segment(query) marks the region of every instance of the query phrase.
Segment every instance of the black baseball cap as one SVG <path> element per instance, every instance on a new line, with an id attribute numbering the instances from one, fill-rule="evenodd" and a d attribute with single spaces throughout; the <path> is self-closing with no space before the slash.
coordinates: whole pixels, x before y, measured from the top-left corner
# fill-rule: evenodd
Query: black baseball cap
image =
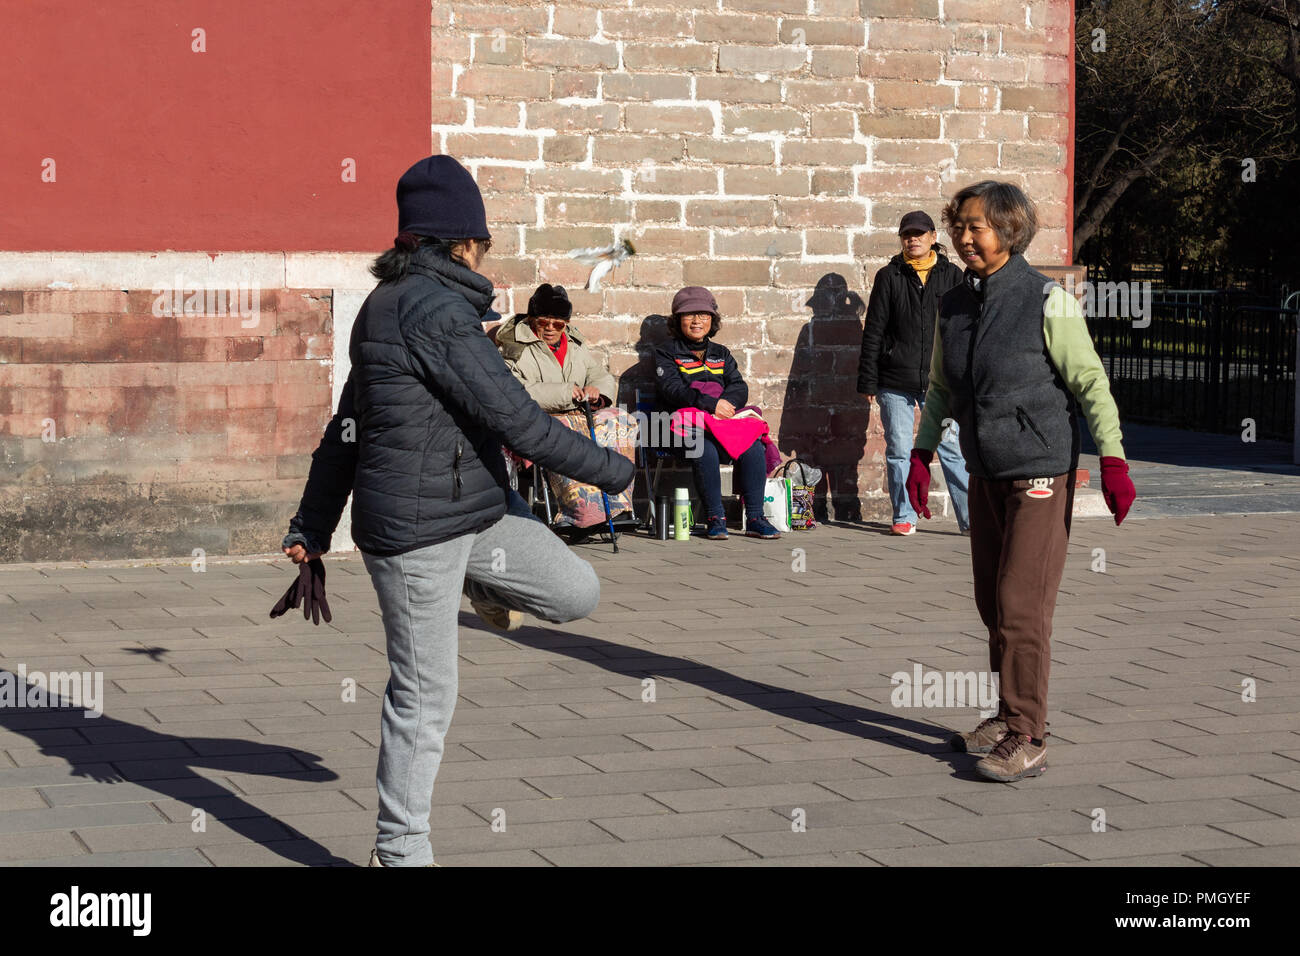
<path id="1" fill-rule="evenodd" d="M 923 211 L 917 210 L 904 215 L 900 223 L 898 232 L 900 236 L 909 231 L 933 232 L 936 228 L 934 223 L 930 216 Z"/>

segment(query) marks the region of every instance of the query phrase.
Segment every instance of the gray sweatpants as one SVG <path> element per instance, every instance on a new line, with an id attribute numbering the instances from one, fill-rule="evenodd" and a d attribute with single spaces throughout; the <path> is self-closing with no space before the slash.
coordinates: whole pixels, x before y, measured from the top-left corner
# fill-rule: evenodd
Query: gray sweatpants
<path id="1" fill-rule="evenodd" d="M 575 554 L 541 522 L 509 513 L 485 531 L 391 557 L 363 556 L 380 604 L 391 671 L 382 709 L 381 741 L 377 777 L 379 804 L 377 850 L 383 866 L 425 866 L 434 859 L 428 837 L 432 792 L 457 696 L 458 616 L 462 594 L 529 613 L 550 622 L 562 623 L 590 615 L 599 603 L 599 581 L 593 567 Z"/>

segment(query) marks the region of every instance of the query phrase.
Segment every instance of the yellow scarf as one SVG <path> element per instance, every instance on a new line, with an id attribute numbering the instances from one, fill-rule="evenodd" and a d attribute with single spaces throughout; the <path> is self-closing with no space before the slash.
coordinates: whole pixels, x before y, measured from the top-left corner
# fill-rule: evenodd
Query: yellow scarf
<path id="1" fill-rule="evenodd" d="M 926 256 L 919 259 L 912 259 L 904 254 L 904 258 L 907 263 L 915 269 L 923 285 L 925 284 L 929 273 L 937 262 L 937 253 L 931 248 Z"/>

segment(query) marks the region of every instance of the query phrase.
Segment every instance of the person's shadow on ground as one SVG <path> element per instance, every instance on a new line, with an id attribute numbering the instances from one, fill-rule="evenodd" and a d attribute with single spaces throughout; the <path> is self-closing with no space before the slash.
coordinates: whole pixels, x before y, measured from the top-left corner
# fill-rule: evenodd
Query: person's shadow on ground
<path id="1" fill-rule="evenodd" d="M 717 667 L 682 658 L 540 626 L 526 627 L 509 635 L 509 640 L 530 648 L 560 654 L 595 665 L 638 682 L 648 677 L 695 685 L 715 694 L 780 717 L 830 729 L 851 737 L 882 740 L 904 752 L 928 754 L 949 764 L 960 779 L 983 780 L 972 769 L 979 756 L 950 750 L 947 743 L 954 730 L 859 705 L 830 700 L 815 695 L 741 678 Z M 461 613 L 461 627 L 476 627 L 473 616 Z"/>
<path id="2" fill-rule="evenodd" d="M 781 453 L 810 461 L 825 472 L 830 502 L 819 494 L 814 508 L 818 520 L 827 521 L 833 512 L 834 520 L 857 523 L 863 519 L 857 469 L 863 457 L 870 410 L 855 388 L 866 304 L 858 293 L 849 289 L 846 278 L 837 273 L 828 273 L 820 279 L 805 305 L 813 310 L 811 317 L 799 334 L 788 375 L 778 442 Z"/>
<path id="3" fill-rule="evenodd" d="M 128 783 L 154 791 L 162 797 L 176 800 L 202 812 L 207 824 L 220 823 L 248 841 L 264 846 L 289 862 L 315 866 L 355 865 L 256 807 L 216 780 L 196 773 L 194 768 L 325 782 L 338 779 L 338 774 L 319 765 L 322 757 L 301 750 L 231 738 L 178 737 L 107 716 L 89 716 L 88 711 L 50 694 L 48 707 L 0 707 L 0 728 L 28 737 L 44 756 L 65 760 L 74 776 L 105 784 Z M 28 685 L 6 670 L 0 668 L 0 680 L 12 680 L 19 693 L 26 693 Z M 125 754 L 135 751 L 140 755 L 113 757 L 114 751 Z"/>

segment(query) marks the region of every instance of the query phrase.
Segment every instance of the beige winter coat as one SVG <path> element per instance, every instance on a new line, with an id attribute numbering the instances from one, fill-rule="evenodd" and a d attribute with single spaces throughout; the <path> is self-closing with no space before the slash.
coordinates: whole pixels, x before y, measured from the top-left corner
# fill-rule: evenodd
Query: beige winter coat
<path id="1" fill-rule="evenodd" d="M 496 342 L 510 370 L 544 411 L 555 413 L 577 409 L 573 397 L 573 386 L 594 387 L 612 406 L 617 398 L 617 383 L 614 377 L 590 350 L 585 347 L 581 333 L 570 324 L 566 330 L 568 345 L 562 369 L 553 352 L 534 332 L 523 315 L 516 315 L 497 330 Z"/>

